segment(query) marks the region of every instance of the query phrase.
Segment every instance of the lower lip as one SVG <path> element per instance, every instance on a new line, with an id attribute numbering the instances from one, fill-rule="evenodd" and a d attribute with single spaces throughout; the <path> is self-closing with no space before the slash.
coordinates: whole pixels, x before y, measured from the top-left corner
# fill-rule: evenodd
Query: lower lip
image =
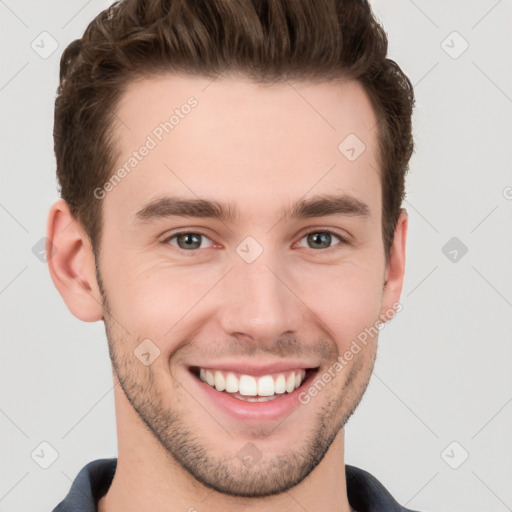
<path id="1" fill-rule="evenodd" d="M 279 394 L 275 399 L 264 402 L 251 402 L 242 400 L 232 397 L 229 393 L 216 391 L 216 389 L 203 382 L 193 374 L 189 372 L 199 388 L 216 407 L 233 418 L 246 421 L 259 421 L 259 422 L 279 420 L 288 415 L 302 403 L 299 400 L 299 395 L 307 389 L 316 374 L 318 370 L 314 370 L 309 372 L 305 380 L 300 387 L 290 393 Z"/>

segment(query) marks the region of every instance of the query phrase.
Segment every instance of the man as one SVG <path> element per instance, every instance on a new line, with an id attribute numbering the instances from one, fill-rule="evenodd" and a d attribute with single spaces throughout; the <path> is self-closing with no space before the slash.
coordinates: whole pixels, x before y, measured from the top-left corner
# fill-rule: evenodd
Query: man
<path id="1" fill-rule="evenodd" d="M 79 473 L 68 495 L 54 511 L 294 511 L 404 511 L 376 477 L 344 463 L 344 426 L 361 400 L 373 370 L 379 328 L 399 310 L 405 263 L 407 213 L 401 208 L 405 176 L 412 151 L 411 117 L 414 100 L 410 82 L 394 62 L 386 59 L 387 39 L 366 2 L 335 0 L 200 1 L 127 0 L 99 14 L 80 39 L 70 44 L 61 58 L 61 81 L 56 102 L 54 138 L 62 198 L 50 208 L 47 236 L 56 249 L 48 260 L 52 279 L 73 315 L 85 322 L 104 320 L 113 370 L 118 436 L 118 458 L 93 461 Z"/>

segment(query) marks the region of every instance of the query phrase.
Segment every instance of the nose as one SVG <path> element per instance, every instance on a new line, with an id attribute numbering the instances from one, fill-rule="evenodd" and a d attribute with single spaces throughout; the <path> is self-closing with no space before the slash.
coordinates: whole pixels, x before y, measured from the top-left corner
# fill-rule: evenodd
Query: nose
<path id="1" fill-rule="evenodd" d="M 282 335 L 301 332 L 301 325 L 307 308 L 294 289 L 296 285 L 290 273 L 285 271 L 276 259 L 261 255 L 255 262 L 247 263 L 243 260 L 235 261 L 234 267 L 223 282 L 223 298 L 219 311 L 220 326 L 226 334 L 235 337 L 249 337 L 259 345 L 275 345 L 277 339 Z"/>

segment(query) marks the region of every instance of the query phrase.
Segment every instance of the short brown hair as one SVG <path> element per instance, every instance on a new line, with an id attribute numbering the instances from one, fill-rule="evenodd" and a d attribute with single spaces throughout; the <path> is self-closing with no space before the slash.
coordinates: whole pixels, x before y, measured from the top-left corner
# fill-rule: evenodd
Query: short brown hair
<path id="1" fill-rule="evenodd" d="M 92 192 L 106 182 L 112 174 L 117 156 L 113 131 L 116 107 L 127 86 L 134 79 L 176 72 L 213 78 L 224 73 L 240 73 L 257 82 L 312 81 L 322 82 L 338 78 L 355 79 L 364 87 L 376 114 L 381 169 L 382 199 L 382 238 L 387 262 L 405 191 L 405 177 L 413 150 L 412 117 L 414 94 L 411 82 L 395 62 L 387 58 L 387 35 L 365 0 L 122 0 L 103 11 L 89 24 L 82 37 L 70 43 L 63 53 L 60 63 L 60 83 L 55 104 L 54 145 L 61 196 L 68 204 L 72 213 L 84 228 L 96 253 L 101 237 L 101 200 Z"/>

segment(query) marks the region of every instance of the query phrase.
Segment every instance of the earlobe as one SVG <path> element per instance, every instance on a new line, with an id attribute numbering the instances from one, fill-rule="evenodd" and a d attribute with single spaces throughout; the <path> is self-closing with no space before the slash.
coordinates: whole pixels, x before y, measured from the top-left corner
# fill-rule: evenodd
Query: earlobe
<path id="1" fill-rule="evenodd" d="M 83 321 L 90 322 L 101 320 L 103 316 L 102 298 L 99 289 L 96 278 L 94 255 L 89 239 L 82 227 L 71 213 L 67 204 L 64 200 L 60 199 L 53 204 L 49 212 L 47 224 L 47 260 L 51 277 L 53 282 L 72 314 Z"/>
<path id="2" fill-rule="evenodd" d="M 384 321 L 390 320 L 390 310 L 396 310 L 396 304 L 399 303 L 402 290 L 405 270 L 406 252 L 406 245 L 408 222 L 408 215 L 406 210 L 402 208 L 395 229 L 394 238 L 386 270 L 381 312 Z"/>

